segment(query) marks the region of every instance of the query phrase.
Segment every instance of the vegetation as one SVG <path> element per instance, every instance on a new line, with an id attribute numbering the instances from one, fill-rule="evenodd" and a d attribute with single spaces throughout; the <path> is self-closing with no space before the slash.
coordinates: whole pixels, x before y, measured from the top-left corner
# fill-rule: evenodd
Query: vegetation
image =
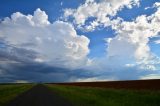
<path id="1" fill-rule="evenodd" d="M 100 88 L 82 87 L 69 86 L 57 85 L 51 85 L 51 84 L 46 86 L 55 91 L 60 95 L 67 99 L 71 102 L 76 106 L 160 106 L 160 91 L 142 91 L 128 90 L 110 89 Z"/>
<path id="2" fill-rule="evenodd" d="M 34 85 L 30 84 L 9 84 L 7 85 L 0 85 L 0 106 L 3 106 L 11 100 L 17 96 L 25 91 L 26 91 L 32 87 Z"/>

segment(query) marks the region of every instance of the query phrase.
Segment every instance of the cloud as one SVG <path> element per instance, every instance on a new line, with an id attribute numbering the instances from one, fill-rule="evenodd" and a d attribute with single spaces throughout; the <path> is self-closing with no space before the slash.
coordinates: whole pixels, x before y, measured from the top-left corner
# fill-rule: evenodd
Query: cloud
<path id="1" fill-rule="evenodd" d="M 145 76 L 149 74 L 158 74 L 160 69 L 159 67 L 160 63 L 160 58 L 153 53 L 150 49 L 149 43 L 149 39 L 156 36 L 160 31 L 159 27 L 160 23 L 158 21 L 154 21 L 160 19 L 160 17 L 157 13 L 160 11 L 158 10 L 150 16 L 147 16 L 143 15 L 138 17 L 133 21 L 132 22 L 122 21 L 118 24 L 113 24 L 112 28 L 116 31 L 117 35 L 115 37 L 106 39 L 107 46 L 106 47 L 106 57 L 101 58 L 93 59 L 92 63 L 93 65 L 91 69 L 89 70 L 100 70 L 99 72 L 95 72 L 93 73 L 100 74 L 101 72 L 101 76 L 105 75 L 107 76 L 103 79 L 108 78 L 111 76 L 115 78 L 116 79 L 122 80 L 131 79 L 139 79 L 140 76 Z"/>
<path id="2" fill-rule="evenodd" d="M 142 76 L 141 75 L 140 79 L 160 79 L 160 75 L 158 74 L 148 74 L 150 75 Z"/>
<path id="3" fill-rule="evenodd" d="M 131 22 L 123 21 L 120 23 L 111 27 L 116 30 L 117 36 L 112 39 L 108 45 L 109 45 L 107 50 L 108 54 L 108 56 L 118 56 L 129 59 L 129 57 L 132 61 L 131 57 L 132 58 L 136 59 L 136 61 L 147 62 L 145 61 L 153 60 L 154 56 L 154 54 L 152 53 L 148 44 L 149 42 L 149 38 L 157 36 L 160 31 L 159 26 L 160 28 L 160 21 L 157 20 L 160 20 L 160 16 L 159 14 L 160 10 L 158 8 L 157 11 L 150 16 L 146 16 L 144 15 L 138 16 L 135 20 Z"/>
<path id="4" fill-rule="evenodd" d="M 159 67 L 160 63 L 160 57 L 156 56 L 151 50 L 150 46 L 149 45 L 150 38 L 154 37 L 159 36 L 160 28 L 159 30 L 160 24 L 160 8 L 158 7 L 157 6 L 157 11 L 151 15 L 150 16 L 142 15 L 138 16 L 135 20 L 131 21 L 126 21 L 121 18 L 114 19 L 109 21 L 111 24 L 112 29 L 116 32 L 116 36 L 112 38 L 107 38 L 105 39 L 107 44 L 106 47 L 106 57 L 100 58 L 92 59 L 91 64 L 92 62 L 91 67 L 87 67 L 91 70 L 95 69 L 96 70 L 101 70 L 98 72 L 93 72 L 97 74 L 100 73 L 102 74 L 100 75 L 104 75 L 104 72 L 107 78 L 111 75 L 117 79 L 137 79 L 142 75 L 146 76 L 145 75 L 154 73 L 158 73 L 160 69 Z M 104 24 L 104 28 L 106 27 Z"/>
<path id="5" fill-rule="evenodd" d="M 0 76 L 0 82 L 15 82 L 20 81 L 37 82 L 61 82 L 68 81 L 72 75 L 72 71 L 68 69 L 64 68 L 60 68 L 51 66 L 49 66 L 45 64 L 33 63 L 33 62 L 29 64 L 23 63 L 13 63 L 1 64 L 0 67 L 3 71 L 4 70 Z M 7 66 L 4 66 L 5 65 Z"/>
<path id="6" fill-rule="evenodd" d="M 28 81 L 22 80 L 16 80 L 15 83 L 30 83 Z"/>
<path id="7" fill-rule="evenodd" d="M 101 78 L 103 79 L 96 77 L 92 77 L 90 78 L 82 78 L 71 81 L 73 80 L 70 81 L 73 82 L 91 82 L 104 81 L 113 81 L 117 79 L 111 78 L 107 79 Z"/>
<path id="8" fill-rule="evenodd" d="M 75 70 L 57 66 L 50 65 L 46 63 L 42 62 L 32 61 L 35 59 L 33 58 L 26 60 L 26 58 L 30 58 L 23 54 L 26 54 L 30 52 L 21 52 L 19 54 L 19 50 L 15 48 L 10 51 L 13 53 L 9 53 L 5 52 L 6 53 L 6 57 L 1 51 L 0 54 L 0 75 L 0 83 L 11 82 L 15 83 L 23 81 L 32 82 L 67 82 L 72 80 L 73 81 L 77 79 L 78 78 L 83 78 L 94 77 L 95 75 L 94 76 L 90 70 L 90 72 L 83 69 L 75 69 Z M 11 48 L 13 47 L 8 47 L 4 49 Z M 15 55 L 18 54 L 19 56 Z M 21 50 L 23 51 L 23 49 Z M 33 53 L 32 55 L 34 55 Z M 29 60 L 31 61 L 28 61 Z"/>
<path id="9" fill-rule="evenodd" d="M 160 2 L 156 2 L 154 5 L 154 7 L 160 7 Z"/>
<path id="10" fill-rule="evenodd" d="M 139 0 L 107 0 L 102 0 L 99 2 L 97 2 L 93 0 L 86 0 L 86 2 L 78 7 L 77 9 L 65 9 L 64 14 L 64 16 L 65 18 L 72 17 L 74 18 L 75 25 L 76 23 L 80 28 L 85 30 L 90 31 L 95 29 L 95 27 L 100 26 L 109 26 L 111 24 L 110 21 L 110 17 L 112 17 L 116 15 L 118 11 L 122 10 L 124 7 L 131 8 L 134 6 L 139 5 Z M 93 21 L 91 21 L 89 25 L 86 25 L 86 21 L 90 18 L 88 17 L 93 17 L 96 19 Z"/>
<path id="11" fill-rule="evenodd" d="M 11 18 L 7 17 L 0 23 L 0 38 L 3 38 L 6 43 L 10 45 L 12 45 L 18 48 L 22 48 L 26 50 L 32 51 L 36 53 L 36 58 L 32 58 L 36 61 L 39 62 L 43 62 L 47 63 L 51 65 L 69 68 L 77 68 L 82 66 L 86 64 L 87 60 L 86 56 L 88 55 L 89 51 L 88 45 L 89 45 L 90 40 L 86 37 L 83 35 L 77 35 L 76 31 L 72 25 L 66 22 L 60 21 L 56 21 L 52 23 L 51 24 L 48 20 L 48 16 L 45 12 L 38 8 L 34 13 L 33 15 L 25 15 L 19 12 L 13 13 L 11 16 Z"/>
<path id="12" fill-rule="evenodd" d="M 60 2 L 60 5 L 63 6 L 63 2 Z"/>
<path id="13" fill-rule="evenodd" d="M 160 44 L 160 40 L 156 40 L 155 42 L 156 44 Z"/>
<path id="14" fill-rule="evenodd" d="M 71 70 L 79 69 L 79 68 L 83 67 L 87 64 L 88 60 L 87 56 L 89 52 L 88 46 L 90 41 L 88 38 L 83 35 L 77 35 L 76 31 L 72 25 L 66 22 L 60 21 L 56 21 L 52 23 L 48 21 L 48 16 L 45 12 L 38 8 L 33 15 L 25 15 L 19 12 L 13 13 L 10 18 L 8 17 L 4 18 L 0 23 L 0 82 L 15 82 L 19 81 L 38 82 L 42 81 L 46 82 L 50 82 L 69 81 L 70 77 L 73 75 L 78 77 L 78 75 L 72 73 Z"/>

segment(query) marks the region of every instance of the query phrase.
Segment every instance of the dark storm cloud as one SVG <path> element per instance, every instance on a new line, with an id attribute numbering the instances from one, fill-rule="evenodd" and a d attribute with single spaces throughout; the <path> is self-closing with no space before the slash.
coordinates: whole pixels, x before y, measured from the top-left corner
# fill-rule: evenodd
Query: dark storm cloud
<path id="1" fill-rule="evenodd" d="M 36 58 L 36 53 L 32 51 L 27 50 L 20 48 L 15 47 L 11 45 L 7 45 L 7 44 L 1 42 L 0 45 L 0 61 L 3 61 L 1 60 L 6 61 L 4 60 L 8 61 L 7 60 L 19 62 L 26 62 L 30 61 L 35 58 Z"/>
<path id="2" fill-rule="evenodd" d="M 2 70 L 5 70 L 2 76 L 0 76 L 0 82 L 7 82 L 19 80 L 23 80 L 31 82 L 63 82 L 70 81 L 70 78 L 74 77 L 75 78 L 84 78 L 91 77 L 91 75 L 82 70 L 70 70 L 68 69 L 55 67 L 49 66 L 45 64 L 34 63 L 30 64 L 26 63 L 12 63 L 7 65 L 11 68 L 2 68 Z"/>
<path id="3" fill-rule="evenodd" d="M 70 81 L 70 78 L 83 78 L 92 77 L 93 75 L 87 71 L 86 71 L 82 69 L 73 70 L 62 68 L 51 66 L 48 65 L 44 63 L 39 63 L 34 61 L 34 60 L 36 57 L 37 53 L 27 50 L 21 48 L 15 47 L 12 45 L 8 45 L 3 42 L 1 42 L 0 45 L 0 82 L 15 82 L 18 80 L 22 80 L 30 82 L 61 82 Z"/>

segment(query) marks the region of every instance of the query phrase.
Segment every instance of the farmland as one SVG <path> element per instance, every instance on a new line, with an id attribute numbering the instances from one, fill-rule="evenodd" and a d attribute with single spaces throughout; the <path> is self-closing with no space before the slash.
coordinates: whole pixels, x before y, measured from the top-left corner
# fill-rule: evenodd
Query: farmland
<path id="1" fill-rule="evenodd" d="M 160 80 L 137 80 L 135 81 L 125 81 L 93 82 L 85 82 L 63 83 L 57 83 L 25 84 L 1 84 L 0 87 L 0 106 L 54 106 L 52 105 L 61 106 L 160 106 L 160 93 L 159 82 Z"/>
<path id="2" fill-rule="evenodd" d="M 20 94 L 26 91 L 32 87 L 34 86 L 31 84 L 1 84 L 0 87 L 0 106 L 3 106 L 11 100 L 16 97 Z"/>
<path id="3" fill-rule="evenodd" d="M 63 83 L 56 83 L 54 84 L 63 85 L 76 86 L 89 87 L 93 87 L 108 88 L 121 89 L 125 89 L 140 90 L 160 90 L 160 80 L 158 79 L 154 79 L 150 80 L 134 80 L 118 81 L 111 81 L 95 82 L 79 82 Z"/>
<path id="4" fill-rule="evenodd" d="M 59 85 L 48 85 L 50 89 L 54 90 L 52 91 L 57 91 L 60 95 L 64 97 L 68 100 L 72 102 L 75 106 L 160 106 L 160 91 L 156 91 L 140 90 L 142 91 L 137 90 L 133 90 L 117 89 L 98 88 L 88 87 L 69 86 Z"/>

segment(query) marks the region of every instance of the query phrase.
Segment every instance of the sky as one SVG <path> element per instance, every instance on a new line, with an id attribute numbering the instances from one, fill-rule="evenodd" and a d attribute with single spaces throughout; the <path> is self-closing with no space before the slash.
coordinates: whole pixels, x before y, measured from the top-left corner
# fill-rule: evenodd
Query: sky
<path id="1" fill-rule="evenodd" d="M 1 0 L 0 3 L 0 83 L 4 83 L 11 82 L 9 83 L 32 82 L 72 82 L 99 81 L 122 80 L 160 79 L 160 0 L 47 0 L 43 1 L 35 0 Z"/>

